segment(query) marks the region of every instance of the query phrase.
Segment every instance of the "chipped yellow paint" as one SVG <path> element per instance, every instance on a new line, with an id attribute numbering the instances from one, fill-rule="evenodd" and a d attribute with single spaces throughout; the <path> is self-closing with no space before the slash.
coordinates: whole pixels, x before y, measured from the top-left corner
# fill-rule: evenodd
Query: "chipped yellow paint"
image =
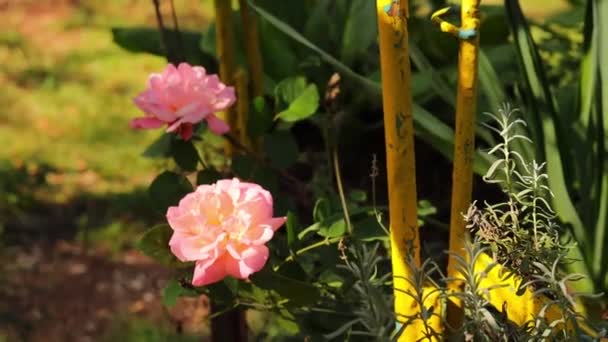
<path id="1" fill-rule="evenodd" d="M 458 36 L 463 32 L 476 32 L 470 39 L 460 39 L 459 52 L 457 96 L 454 151 L 454 164 L 453 168 L 449 248 L 451 255 L 448 262 L 448 277 L 452 279 L 460 278 L 454 254 L 464 257 L 465 225 L 462 215 L 469 208 L 472 198 L 473 164 L 476 114 L 477 106 L 478 65 L 479 45 L 479 34 L 480 21 L 479 8 L 480 0 L 461 0 L 461 27 L 457 27 L 441 19 L 441 15 L 447 13 L 447 9 L 436 12 L 432 17 L 433 21 L 438 24 L 443 31 Z M 448 322 L 453 326 L 460 326 L 462 319 L 462 304 L 457 297 L 452 297 L 447 307 L 447 314 Z M 463 281 L 454 280 L 448 284 L 448 290 L 453 293 L 462 291 Z"/>
<path id="2" fill-rule="evenodd" d="M 406 280 L 411 278 L 411 270 L 405 261 L 410 252 L 416 264 L 420 264 L 420 247 L 417 223 L 417 206 L 414 145 L 414 132 L 412 114 L 412 102 L 410 84 L 410 68 L 407 23 L 407 15 L 408 1 L 377 0 L 377 13 L 379 29 L 380 53 L 383 95 L 384 122 L 386 142 L 391 252 L 395 301 L 395 312 L 401 324 L 411 317 L 417 316 L 420 310 L 417 304 L 407 293 L 415 293 L 415 288 Z M 399 341 L 415 341 L 424 336 L 422 322 L 418 319 L 405 327 Z M 438 295 L 432 294 L 423 305 L 427 307 L 433 305 L 435 314 L 439 312 Z M 434 317 L 427 322 L 434 324 L 433 330 L 441 332 L 441 319 Z"/>

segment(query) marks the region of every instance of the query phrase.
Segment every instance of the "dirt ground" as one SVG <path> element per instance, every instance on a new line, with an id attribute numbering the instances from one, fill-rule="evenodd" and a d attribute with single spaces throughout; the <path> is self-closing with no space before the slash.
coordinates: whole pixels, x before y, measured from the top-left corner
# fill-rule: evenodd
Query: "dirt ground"
<path id="1" fill-rule="evenodd" d="M 10 341 L 96 341 L 108 338 L 110 333 L 122 319 L 144 320 L 163 327 L 167 332 L 201 335 L 206 335 L 205 317 L 208 313 L 208 303 L 205 297 L 194 299 L 182 299 L 170 311 L 164 307 L 161 300 L 162 289 L 170 275 L 168 271 L 156 265 L 136 251 L 125 252 L 118 260 L 112 260 L 101 252 L 85 253 L 80 246 L 63 241 L 58 241 L 51 244 L 38 244 L 27 247 L 16 247 L 5 249 L 1 260 L 3 267 L 0 284 L 0 337 L 3 332 Z"/>

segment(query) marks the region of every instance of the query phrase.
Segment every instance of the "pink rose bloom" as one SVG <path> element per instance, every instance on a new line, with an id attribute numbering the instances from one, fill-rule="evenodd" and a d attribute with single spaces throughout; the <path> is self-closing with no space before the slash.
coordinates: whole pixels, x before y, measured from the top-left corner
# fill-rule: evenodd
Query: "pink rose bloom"
<path id="1" fill-rule="evenodd" d="M 207 75 L 205 68 L 198 66 L 193 67 L 186 63 L 180 63 L 177 68 L 170 63 L 161 74 L 151 74 L 149 78 L 149 84 L 147 89 L 134 98 L 134 103 L 145 113 L 144 117 L 137 118 L 131 121 L 130 126 L 135 129 L 161 128 L 164 124 L 168 125 L 167 132 L 176 132 L 185 140 L 190 139 L 193 133 L 193 125 L 205 120 L 210 130 L 214 133 L 220 135 L 229 131 L 229 126 L 215 115 L 216 112 L 225 110 L 235 102 L 235 93 L 233 87 L 228 87 L 220 81 L 217 75 Z"/>
<path id="2" fill-rule="evenodd" d="M 211 185 L 201 185 L 192 193 L 185 196 L 176 207 L 169 207 L 167 214 L 167 219 L 174 232 L 169 243 L 172 252 L 180 261 L 196 261 L 192 285 L 201 286 L 219 281 L 229 275 L 239 279 L 246 279 L 253 273 L 263 268 L 269 256 L 269 250 L 265 245 L 273 236 L 275 231 L 286 222 L 286 217 L 273 217 L 273 201 L 270 193 L 257 184 L 242 182 L 235 178 L 231 180 L 221 180 Z"/>

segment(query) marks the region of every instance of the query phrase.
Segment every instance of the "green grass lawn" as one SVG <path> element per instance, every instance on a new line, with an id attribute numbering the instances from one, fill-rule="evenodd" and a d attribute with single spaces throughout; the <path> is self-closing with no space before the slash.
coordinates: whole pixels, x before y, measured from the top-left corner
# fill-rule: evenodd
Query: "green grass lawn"
<path id="1" fill-rule="evenodd" d="M 74 9 L 64 9 L 68 13 L 53 13 L 48 15 L 65 17 L 54 17 L 47 22 L 48 26 L 37 28 L 32 24 L 21 31 L 4 27 L 0 36 L 0 81 L 4 87 L 0 100 L 0 158 L 19 164 L 50 164 L 69 179 L 69 175 L 86 171 L 95 175 L 86 190 L 91 192 L 122 191 L 145 183 L 156 168 L 151 161 L 139 157 L 140 152 L 159 132 L 133 132 L 128 127 L 128 120 L 138 114 L 138 110 L 131 104 L 131 98 L 144 87 L 148 73 L 162 68 L 165 63 L 161 58 L 144 55 L 132 55 L 113 45 L 109 24 L 78 25 L 77 22 L 83 14 Z M 94 15 L 93 22 L 104 21 Z"/>
<path id="2" fill-rule="evenodd" d="M 132 54 L 114 45 L 110 29 L 115 26 L 156 26 L 154 9 L 150 1 L 115 0 L 109 1 L 84 0 L 75 6 L 66 1 L 37 0 L 19 2 L 0 12 L 0 229 L 12 217 L 32 216 L 39 212 L 48 212 L 46 207 L 59 205 L 78 206 L 83 202 L 93 202 L 90 209 L 76 209 L 78 217 L 66 219 L 98 229 L 88 237 L 123 243 L 144 228 L 137 218 L 146 217 L 145 188 L 166 162 L 141 158 L 142 152 L 162 131 L 134 131 L 129 128 L 129 120 L 142 114 L 132 103 L 132 98 L 145 88 L 149 73 L 162 70 L 166 64 L 164 58 L 142 54 Z M 196 30 L 202 29 L 209 13 L 209 4 L 202 5 L 198 0 L 175 1 L 181 27 Z M 166 22 L 170 22 L 170 8 L 166 5 L 163 9 Z"/>

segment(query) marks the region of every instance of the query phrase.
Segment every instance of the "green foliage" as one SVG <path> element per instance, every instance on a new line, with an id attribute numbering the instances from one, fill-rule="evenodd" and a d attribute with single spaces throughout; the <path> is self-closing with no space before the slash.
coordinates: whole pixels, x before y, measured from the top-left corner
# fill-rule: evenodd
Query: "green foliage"
<path id="1" fill-rule="evenodd" d="M 317 201 L 310 218 L 302 219 L 299 208 L 294 208 L 289 213 L 285 231 L 277 231 L 268 248 L 272 252 L 264 269 L 250 276 L 251 283 L 230 278 L 192 291 L 173 281 L 165 288 L 164 303 L 169 306 L 181 295 L 205 293 L 228 309 L 249 308 L 269 313 L 282 332 L 269 333 L 274 338 L 284 333 L 313 339 L 394 340 L 401 331 L 395 327 L 388 255 L 388 234 L 379 211 L 387 208 L 376 206 L 376 188 L 372 197 L 372 206 L 366 192 L 349 183 L 339 197 L 331 184 L 328 165 L 316 162 L 321 153 L 308 144 L 329 148 L 344 142 L 333 135 L 338 127 L 347 132 L 335 135 L 348 141 L 381 127 L 379 67 L 375 43 L 376 27 L 374 1 L 318 0 L 292 3 L 261 0 L 248 3 L 257 15 L 264 61 L 265 96 L 253 100 L 247 131 L 252 141 L 259 142 L 260 154 L 235 153 L 229 163 L 230 171 L 205 166 L 204 151 L 193 144 L 164 135 L 145 151 L 151 157 L 171 157 L 181 172 L 196 173 L 196 184 L 209 184 L 229 173 L 246 181 L 256 182 L 272 192 L 280 211 L 291 206 L 279 190 L 298 188 L 301 192 L 290 197 L 306 202 L 304 208 Z M 474 170 L 485 175 L 486 182 L 500 184 L 506 197 L 505 203 L 472 206 L 466 216 L 470 229 L 478 236 L 474 244 L 467 247 L 468 258 L 458 258 L 462 272 L 467 277 L 464 293 L 458 294 L 465 304 L 465 326 L 453 334 L 475 340 L 538 340 L 547 330 L 552 337 L 563 332 L 541 315 L 526 328 L 513 327 L 484 297 L 493 288 L 480 288 L 480 282 L 497 263 L 524 279 L 537 295 L 549 295 L 565 314 L 564 321 L 577 323 L 571 297 L 563 284 L 578 277 L 557 272 L 565 251 L 556 223 L 559 219 L 573 224 L 576 237 L 585 237 L 581 209 L 587 202 L 576 203 L 572 192 L 587 189 L 591 211 L 584 213 L 603 221 L 604 190 L 591 176 L 603 174 L 604 123 L 593 91 L 600 88 L 597 73 L 602 73 L 598 63 L 590 68 L 581 101 L 587 107 L 587 119 L 570 126 L 571 117 L 558 113 L 572 107 L 556 100 L 543 74 L 542 55 L 538 51 L 516 1 L 506 0 L 506 16 L 500 7 L 485 7 L 481 34 L 484 50 L 480 54 L 480 89 L 482 94 L 479 108 L 499 106 L 514 91 L 527 101 L 525 119 L 538 146 L 525 145 L 523 120 L 513 119 L 513 112 L 504 107 L 500 116 L 484 117 L 479 120 L 486 125 L 477 129 L 478 146 L 490 147 L 490 153 L 476 152 Z M 454 131 L 451 128 L 455 101 L 451 94 L 456 86 L 455 58 L 457 41 L 441 33 L 427 19 L 415 16 L 412 11 L 410 34 L 413 69 L 414 118 L 417 138 L 449 159 L 453 153 Z M 408 279 L 418 291 L 409 294 L 423 308 L 405 324 L 418 320 L 425 322 L 439 313 L 423 305 L 428 294 L 422 290 L 432 284 L 444 300 L 447 291 L 435 282 L 443 278 L 438 266 L 428 259 L 419 268 L 409 259 L 413 279 Z M 150 195 L 162 212 L 193 189 L 188 179 L 178 172 L 164 171 L 150 186 Z M 160 54 L 160 37 L 147 31 L 114 31 L 115 41 L 132 51 Z M 169 265 L 176 261 L 166 254 L 170 230 L 167 226 L 155 227 L 143 237 L 140 247 L 147 254 Z M 190 37 L 195 56 L 215 56 L 215 25 L 211 24 L 205 34 Z M 241 21 L 234 11 L 237 63 L 246 67 Z M 497 262 L 481 273 L 474 273 L 473 262 L 486 251 L 493 253 Z M 294 176 L 302 163 L 310 163 L 314 174 L 309 184 Z M 322 132 L 320 141 L 297 135 L 298 128 L 312 126 Z M 422 222 L 437 209 L 421 202 L 420 219 Z M 602 46 L 596 35 L 588 33 L 589 52 Z M 578 142 L 585 142 L 590 155 L 578 156 L 574 149 Z M 515 61 L 518 55 L 524 73 L 523 84 L 519 84 Z M 586 174 L 582 164 L 570 167 L 566 161 L 582 161 L 595 167 Z M 516 49 L 506 43 L 510 26 L 514 34 Z M 335 72 L 342 78 L 332 89 L 327 84 Z M 330 99 L 329 90 L 340 90 L 338 99 Z M 602 30 L 599 21 L 584 32 Z M 428 326 L 427 338 L 440 336 Z M 587 248 L 593 239 L 581 240 L 580 247 Z M 599 252 L 585 254 L 587 263 Z M 601 54 L 589 54 L 591 60 L 599 60 Z M 587 16 L 597 18 L 591 5 Z M 526 162 L 536 156 L 543 162 Z M 194 142 L 203 138 L 197 131 Z M 357 157 L 358 151 L 347 151 Z"/>
<path id="2" fill-rule="evenodd" d="M 264 141 L 264 151 L 269 158 L 272 165 L 278 168 L 287 168 L 293 165 L 297 160 L 299 152 L 297 142 L 291 133 L 287 131 L 277 131 L 265 136 Z"/>
<path id="3" fill-rule="evenodd" d="M 608 49 L 606 45 L 608 8 L 603 2 L 587 1 L 584 18 L 582 59 L 574 62 L 574 70 L 558 70 L 560 75 L 575 74 L 576 86 L 564 88 L 564 92 L 555 91 L 561 81 L 547 76 L 547 65 L 541 56 L 542 52 L 531 33 L 531 26 L 523 16 L 518 0 L 506 0 L 505 4 L 507 15 L 515 40 L 522 81 L 518 86 L 521 102 L 525 108 L 525 120 L 529 125 L 532 138 L 536 143 L 534 153 L 541 162 L 546 162 L 549 185 L 555 195 L 551 203 L 559 220 L 569 226 L 578 244 L 577 258 L 583 261 L 571 265 L 579 272 L 589 275 L 596 289 L 607 289 L 608 253 L 603 247 L 607 241 L 608 217 L 608 166 L 605 161 L 607 122 L 602 113 L 608 101 L 607 81 L 608 67 L 602 62 L 608 55 Z M 556 19 L 557 24 L 564 22 L 563 16 Z M 531 154 L 518 148 L 518 153 Z M 580 8 L 574 13 L 582 13 Z"/>
<path id="4" fill-rule="evenodd" d="M 175 280 L 170 280 L 165 286 L 162 293 L 162 299 L 163 305 L 168 308 L 172 308 L 176 304 L 179 297 L 183 297 L 190 296 L 195 297 L 200 295 L 196 290 L 192 289 L 186 288 L 179 282 Z"/>
<path id="5" fill-rule="evenodd" d="M 149 190 L 150 197 L 158 210 L 164 213 L 170 205 L 177 205 L 180 199 L 193 190 L 192 186 L 188 179 L 183 176 L 173 172 L 165 171 L 156 177 L 150 185 Z"/>
<path id="6" fill-rule="evenodd" d="M 182 30 L 178 32 L 174 30 L 165 30 L 164 34 L 166 42 L 161 40 L 161 34 L 158 29 L 154 28 L 136 27 L 114 27 L 112 30 L 113 39 L 115 43 L 130 52 L 143 53 L 147 53 L 159 56 L 165 56 L 170 61 L 174 63 L 182 61 L 197 65 L 203 65 L 209 73 L 217 73 L 217 64 L 213 56 L 199 49 L 199 43 L 203 38 L 200 33 Z M 168 45 L 164 47 L 165 51 L 163 49 L 163 44 Z"/>
<path id="7" fill-rule="evenodd" d="M 170 156 L 171 143 L 174 137 L 171 134 L 163 133 L 160 137 L 150 144 L 142 154 L 142 156 L 149 158 L 166 158 Z"/>
<path id="8" fill-rule="evenodd" d="M 484 177 L 485 182 L 499 184 L 506 196 L 506 201 L 499 203 L 487 203 L 479 210 L 474 202 L 465 216 L 467 226 L 475 236 L 475 242 L 467 248 L 467 258 L 456 257 L 461 271 L 465 278 L 466 287 L 462 295 L 467 313 L 466 333 L 477 339 L 489 341 L 502 340 L 568 340 L 585 335 L 579 325 L 588 325 L 587 319 L 576 311 L 576 299 L 584 295 L 580 293 L 572 293 L 570 289 L 577 281 L 583 280 L 584 276 L 576 273 L 564 274 L 565 257 L 572 246 L 563 246 L 560 242 L 560 228 L 555 221 L 555 215 L 550 204 L 550 199 L 553 195 L 548 185 L 549 177 L 544 171 L 544 165 L 528 161 L 512 147 L 519 141 L 532 142 L 526 136 L 519 134 L 521 126 L 525 126 L 525 121 L 515 117 L 517 111 L 506 105 L 499 109 L 499 115 L 488 113 L 496 126 L 486 125 L 503 140 L 487 153 L 496 155 L 497 159 Z M 487 249 L 493 256 L 494 263 L 481 273 L 482 277 L 499 264 L 504 267 L 512 274 L 523 279 L 520 290 L 533 289 L 534 295 L 546 303 L 528 329 L 513 327 L 502 314 L 492 314 L 486 308 L 488 303 L 481 294 L 484 290 L 486 295 L 493 288 L 479 289 L 481 279 L 474 271 L 475 260 Z M 557 307 L 561 317 L 553 320 L 547 318 L 547 312 L 553 305 Z"/>
<path id="9" fill-rule="evenodd" d="M 294 122 L 305 119 L 315 114 L 319 106 L 319 96 L 317 88 L 315 84 L 311 84 L 307 85 L 304 77 L 295 77 L 293 78 L 288 78 L 280 82 L 275 89 L 275 96 L 277 101 L 282 101 L 288 105 L 288 107 L 276 115 L 275 119 L 280 119 L 287 122 Z"/>
<path id="10" fill-rule="evenodd" d="M 186 141 L 179 139 L 173 139 L 171 143 L 171 154 L 173 158 L 176 163 L 182 170 L 187 171 L 196 171 L 199 160 L 198 152 L 191 141 Z"/>
<path id="11" fill-rule="evenodd" d="M 187 266 L 188 264 L 181 263 L 171 252 L 168 247 L 170 238 L 173 233 L 173 231 L 169 225 L 165 224 L 161 224 L 147 230 L 137 244 L 138 249 L 148 256 L 152 258 L 156 261 L 166 266 L 181 267 Z"/>
<path id="12" fill-rule="evenodd" d="M 485 182 L 499 184 L 508 198 L 505 203 L 487 204 L 479 210 L 474 203 L 465 216 L 468 228 L 475 232 L 485 244 L 489 245 L 495 259 L 528 280 L 537 270 L 533 263 L 542 262 L 546 263 L 557 259 L 567 251 L 560 244 L 560 237 L 554 221 L 555 216 L 548 202 L 553 195 L 547 185 L 548 177 L 543 171 L 544 164 L 529 163 L 511 147 L 518 141 L 531 141 L 526 137 L 516 133 L 520 126 L 525 126 L 525 122 L 515 117 L 517 111 L 505 106 L 499 110 L 499 115 L 488 114 L 497 126 L 486 126 L 497 133 L 502 141 L 492 148 L 488 153 L 498 157 L 484 177 Z"/>
<path id="13" fill-rule="evenodd" d="M 309 306 L 316 303 L 320 296 L 320 291 L 312 284 L 287 277 L 275 271 L 268 267 L 265 268 L 251 276 L 252 282 L 257 286 L 264 289 L 275 291 L 288 301 L 287 303 L 299 306 Z"/>

